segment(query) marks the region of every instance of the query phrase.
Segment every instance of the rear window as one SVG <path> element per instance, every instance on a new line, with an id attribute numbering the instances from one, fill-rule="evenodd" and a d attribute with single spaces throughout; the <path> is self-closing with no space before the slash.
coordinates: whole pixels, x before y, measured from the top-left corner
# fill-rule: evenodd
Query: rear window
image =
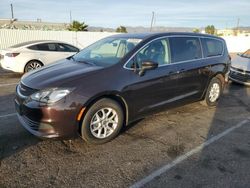
<path id="1" fill-rule="evenodd" d="M 223 54 L 223 45 L 222 41 L 214 39 L 204 38 L 202 39 L 202 43 L 204 51 L 204 57 L 209 57 L 218 56 Z"/>
<path id="2" fill-rule="evenodd" d="M 171 49 L 171 59 L 173 63 L 178 62 L 192 60 L 202 58 L 202 54 L 201 49 L 199 38 L 193 37 L 171 37 L 169 38 Z"/>

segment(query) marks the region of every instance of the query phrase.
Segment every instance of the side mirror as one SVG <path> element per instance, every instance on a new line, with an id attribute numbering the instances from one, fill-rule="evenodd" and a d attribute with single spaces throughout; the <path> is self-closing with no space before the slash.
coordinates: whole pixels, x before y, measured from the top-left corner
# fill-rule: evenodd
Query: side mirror
<path id="1" fill-rule="evenodd" d="M 151 61 L 144 61 L 143 63 L 142 61 L 141 70 L 139 71 L 139 75 L 142 76 L 144 75 L 147 70 L 152 70 L 157 68 L 158 67 L 158 63 Z"/>

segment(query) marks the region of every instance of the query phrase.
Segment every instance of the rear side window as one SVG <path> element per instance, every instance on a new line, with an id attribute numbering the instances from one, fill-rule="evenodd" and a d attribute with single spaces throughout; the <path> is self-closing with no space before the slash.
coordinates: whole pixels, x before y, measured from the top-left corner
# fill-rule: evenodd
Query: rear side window
<path id="1" fill-rule="evenodd" d="M 37 50 L 45 51 L 49 51 L 49 49 L 48 44 L 38 44 L 37 46 Z"/>
<path id="2" fill-rule="evenodd" d="M 204 57 L 209 57 L 218 56 L 223 54 L 223 45 L 222 41 L 214 39 L 204 38 L 202 38 L 202 43 L 204 51 Z"/>
<path id="3" fill-rule="evenodd" d="M 199 38 L 193 37 L 170 37 L 169 40 L 170 40 L 171 52 L 171 62 L 174 63 L 184 61 L 192 60 L 202 58 L 202 55 L 200 42 Z"/>
<path id="4" fill-rule="evenodd" d="M 69 52 L 77 52 L 80 51 L 76 48 L 72 46 L 67 44 L 59 43 L 58 46 L 58 51 Z"/>
<path id="5" fill-rule="evenodd" d="M 57 45 L 54 43 L 45 43 L 43 44 L 39 44 L 28 47 L 28 48 L 32 50 L 47 51 L 57 51 Z"/>

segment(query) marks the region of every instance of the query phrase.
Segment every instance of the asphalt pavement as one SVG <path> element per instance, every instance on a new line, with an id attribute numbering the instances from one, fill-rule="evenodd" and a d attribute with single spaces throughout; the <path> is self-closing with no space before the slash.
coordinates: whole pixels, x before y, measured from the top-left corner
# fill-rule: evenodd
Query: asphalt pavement
<path id="1" fill-rule="evenodd" d="M 29 133 L 19 123 L 16 116 L 13 102 L 16 83 L 20 81 L 20 75 L 7 72 L 0 70 L 0 187 L 127 187 L 131 186 L 156 187 L 250 187 L 250 88 L 241 85 L 230 83 L 226 86 L 224 93 L 217 107 L 211 108 L 202 105 L 198 102 L 152 115 L 127 127 L 115 140 L 103 145 L 88 145 L 80 138 L 75 138 L 71 140 L 40 140 Z"/>

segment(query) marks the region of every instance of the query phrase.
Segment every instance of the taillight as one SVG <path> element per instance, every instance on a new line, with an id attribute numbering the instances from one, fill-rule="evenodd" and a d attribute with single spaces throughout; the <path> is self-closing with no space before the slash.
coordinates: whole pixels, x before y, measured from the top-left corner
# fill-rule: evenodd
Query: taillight
<path id="1" fill-rule="evenodd" d="M 15 57 L 21 53 L 6 53 L 5 56 L 10 57 Z"/>

